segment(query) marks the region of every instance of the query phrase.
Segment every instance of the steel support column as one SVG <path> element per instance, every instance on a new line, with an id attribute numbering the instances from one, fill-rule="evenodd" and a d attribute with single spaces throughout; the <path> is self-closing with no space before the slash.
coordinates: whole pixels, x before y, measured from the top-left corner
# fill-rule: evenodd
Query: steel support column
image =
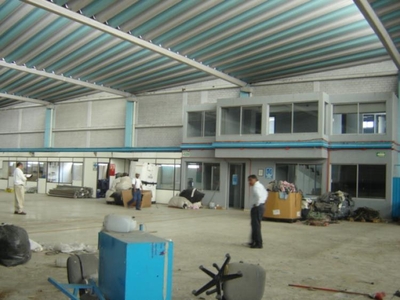
<path id="1" fill-rule="evenodd" d="M 52 146 L 53 125 L 53 115 L 54 109 L 51 107 L 47 107 L 46 110 L 45 119 L 45 123 L 44 142 L 44 148 L 51 148 Z"/>
<path id="2" fill-rule="evenodd" d="M 357 6 L 379 38 L 386 49 L 388 53 L 399 70 L 400 70 L 400 55 L 392 39 L 386 29 L 377 15 L 374 10 L 369 3 L 368 0 L 353 0 Z"/>
<path id="3" fill-rule="evenodd" d="M 126 103 L 126 107 L 125 128 L 125 136 L 124 147 L 133 147 L 134 145 L 135 122 L 135 102 L 133 101 L 127 101 Z"/>

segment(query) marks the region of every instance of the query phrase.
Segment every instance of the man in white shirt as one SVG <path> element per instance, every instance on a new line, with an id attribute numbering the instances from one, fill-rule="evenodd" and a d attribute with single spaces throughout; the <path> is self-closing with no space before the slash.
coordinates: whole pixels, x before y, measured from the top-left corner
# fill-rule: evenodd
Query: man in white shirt
<path id="1" fill-rule="evenodd" d="M 249 185 L 252 187 L 251 207 L 251 226 L 252 230 L 251 237 L 251 241 L 249 244 L 250 247 L 254 249 L 263 249 L 263 243 L 261 231 L 261 224 L 265 209 L 265 203 L 268 197 L 268 193 L 266 189 L 258 180 L 257 175 L 249 175 L 248 178 Z"/>
<path id="2" fill-rule="evenodd" d="M 24 203 L 25 199 L 25 186 L 27 179 L 22 170 L 23 169 L 23 165 L 20 161 L 16 164 L 16 168 L 14 172 L 14 183 L 15 205 L 15 209 L 14 213 L 20 215 L 26 215 L 26 214 L 23 210 Z"/>
<path id="3" fill-rule="evenodd" d="M 136 173 L 135 176 L 135 177 L 132 181 L 133 194 L 133 198 L 132 200 L 128 202 L 128 206 L 135 201 L 136 201 L 136 210 L 141 210 L 142 192 L 141 194 L 142 187 L 142 183 L 140 179 L 139 180 L 140 174 Z"/>

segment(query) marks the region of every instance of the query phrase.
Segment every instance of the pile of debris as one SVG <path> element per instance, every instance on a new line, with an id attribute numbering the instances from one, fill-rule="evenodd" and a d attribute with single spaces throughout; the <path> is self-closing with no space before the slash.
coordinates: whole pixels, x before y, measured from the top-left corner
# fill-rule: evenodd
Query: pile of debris
<path id="1" fill-rule="evenodd" d="M 57 187 L 53 189 L 49 190 L 49 191 L 48 195 L 51 196 L 69 198 L 92 198 L 93 193 L 93 189 L 88 187 L 71 186 L 61 185 L 57 185 Z"/>
<path id="2" fill-rule="evenodd" d="M 372 222 L 377 223 L 382 221 L 379 211 L 366 207 L 361 207 L 357 209 L 356 209 L 352 215 L 349 219 L 351 221 L 368 222 Z"/>
<path id="3" fill-rule="evenodd" d="M 330 192 L 324 194 L 320 196 L 312 203 L 311 207 L 312 211 L 323 213 L 329 216 L 331 220 L 346 219 L 352 215 L 354 206 L 355 204 L 350 194 L 340 191 Z"/>

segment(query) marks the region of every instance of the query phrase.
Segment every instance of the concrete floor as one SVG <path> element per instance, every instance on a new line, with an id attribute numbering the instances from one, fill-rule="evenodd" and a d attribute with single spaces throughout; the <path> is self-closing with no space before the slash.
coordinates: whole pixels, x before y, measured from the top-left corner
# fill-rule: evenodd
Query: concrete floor
<path id="1" fill-rule="evenodd" d="M 82 200 L 57 198 L 34 194 L 26 194 L 26 216 L 13 215 L 13 195 L 0 191 L 0 222 L 15 224 L 26 229 L 31 239 L 41 243 L 72 243 L 77 242 L 97 246 L 97 234 L 101 228 L 104 216 L 109 213 L 117 213 L 134 215 L 139 223 L 145 223 L 147 231 L 164 238 L 170 238 L 175 242 L 173 299 L 199 299 L 191 295 L 191 291 L 198 288 L 207 282 L 208 277 L 197 268 L 200 264 L 210 268 L 213 262 L 222 263 L 225 254 L 230 253 L 233 261 L 242 261 L 262 265 L 267 271 L 267 279 L 264 299 L 366 299 L 366 297 L 306 290 L 288 287 L 288 283 L 294 283 L 351 290 L 371 293 L 381 291 L 392 294 L 400 287 L 399 274 L 400 227 L 395 224 L 352 223 L 344 222 L 326 227 L 312 227 L 297 223 L 292 224 L 269 222 L 263 222 L 264 250 L 254 250 L 243 246 L 249 235 L 249 213 L 235 210 L 224 211 L 204 209 L 198 210 L 185 210 L 173 209 L 160 205 L 138 211 L 125 209 L 121 207 L 105 205 L 103 200 L 89 199 Z M 27 299 L 67 299 L 47 282 L 47 277 L 51 276 L 62 282 L 66 282 L 66 269 L 54 267 L 54 260 L 67 255 L 61 254 L 51 256 L 44 253 L 34 253 L 30 262 L 25 265 L 9 268 L 0 266 L 0 299 L 18 300 Z M 202 295 L 204 299 L 214 299 L 214 297 Z"/>

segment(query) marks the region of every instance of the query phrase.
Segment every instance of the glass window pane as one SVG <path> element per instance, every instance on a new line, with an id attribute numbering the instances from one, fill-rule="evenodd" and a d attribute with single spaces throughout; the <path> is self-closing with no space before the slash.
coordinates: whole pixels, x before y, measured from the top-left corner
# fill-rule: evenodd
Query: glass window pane
<path id="1" fill-rule="evenodd" d="M 297 165 L 293 164 L 277 164 L 276 167 L 276 180 L 279 181 L 286 181 L 291 183 L 295 183 L 296 177 L 296 169 Z"/>
<path id="2" fill-rule="evenodd" d="M 215 136 L 216 134 L 216 112 L 214 111 L 206 111 L 205 114 L 204 132 L 204 136 Z"/>
<path id="3" fill-rule="evenodd" d="M 220 166 L 219 164 L 205 163 L 204 166 L 204 189 L 207 190 L 217 191 L 219 190 L 220 180 Z"/>
<path id="4" fill-rule="evenodd" d="M 257 106 L 255 107 L 242 107 L 242 119 L 241 134 L 261 134 L 261 126 L 262 112 L 262 108 L 261 106 Z"/>
<path id="5" fill-rule="evenodd" d="M 221 134 L 226 135 L 239 135 L 240 133 L 240 107 L 226 107 L 221 109 Z"/>
<path id="6" fill-rule="evenodd" d="M 59 162 L 48 162 L 48 182 L 59 182 Z"/>
<path id="7" fill-rule="evenodd" d="M 24 173 L 26 174 L 30 174 L 33 175 L 26 180 L 28 181 L 37 181 L 39 175 L 38 174 L 38 167 L 39 163 L 37 162 L 28 162 L 24 163 Z"/>
<path id="8" fill-rule="evenodd" d="M 357 197 L 356 193 L 357 175 L 357 165 L 332 165 L 332 172 L 331 191 L 334 192 L 340 190 L 349 193 L 352 197 Z"/>
<path id="9" fill-rule="evenodd" d="M 360 116 L 359 118 L 360 122 L 360 133 L 367 134 L 381 134 L 386 133 L 386 106 L 384 102 L 380 103 L 363 103 L 359 104 L 359 108 Z"/>
<path id="10" fill-rule="evenodd" d="M 306 103 L 294 103 L 294 111 L 293 132 L 296 133 L 305 133 L 318 132 L 318 102 L 310 102 Z"/>
<path id="11" fill-rule="evenodd" d="M 359 198 L 379 198 L 386 199 L 386 165 L 359 165 L 358 193 Z"/>
<path id="12" fill-rule="evenodd" d="M 188 112 L 188 119 L 187 136 L 190 137 L 200 137 L 204 134 L 202 133 L 203 121 L 203 112 Z"/>
<path id="13" fill-rule="evenodd" d="M 298 189 L 302 190 L 304 195 L 321 195 L 322 191 L 321 192 L 322 174 L 322 165 L 320 164 L 314 165 L 316 164 L 309 164 L 305 165 L 303 164 L 299 164 L 297 170 L 296 175 L 296 179 L 295 183 Z"/>
<path id="14" fill-rule="evenodd" d="M 10 160 L 9 165 L 8 172 L 8 176 L 10 177 L 14 176 L 14 172 L 16 167 L 16 162 L 11 162 Z"/>
<path id="15" fill-rule="evenodd" d="M 83 180 L 82 176 L 83 172 L 83 163 L 73 163 L 72 180 L 75 181 L 81 181 Z"/>
<path id="16" fill-rule="evenodd" d="M 358 124 L 357 109 L 357 104 L 351 104 L 349 105 L 334 105 L 333 110 L 333 119 L 332 130 L 333 134 L 352 134 L 357 133 Z"/>
<path id="17" fill-rule="evenodd" d="M 158 174 L 157 185 L 157 189 L 170 190 L 174 190 L 174 183 L 176 186 L 176 181 L 177 175 L 175 174 L 179 173 L 179 177 L 180 179 L 180 167 L 179 165 L 169 164 L 164 164 L 160 166 L 159 165 Z M 179 179 L 178 181 L 179 184 Z"/>
<path id="18" fill-rule="evenodd" d="M 175 181 L 174 190 L 179 191 L 181 190 L 181 181 L 180 183 L 181 175 L 181 166 L 179 165 L 175 165 Z"/>
<path id="19" fill-rule="evenodd" d="M 47 178 L 47 163 L 45 162 L 39 162 L 39 177 L 42 178 Z"/>
<path id="20" fill-rule="evenodd" d="M 8 179 L 8 174 L 9 162 L 7 161 L 2 161 L 2 164 L 0 166 L 1 167 L 0 172 L 0 179 Z"/>
<path id="21" fill-rule="evenodd" d="M 269 132 L 273 134 L 286 133 L 290 133 L 293 131 L 291 130 L 292 124 L 292 104 L 288 104 L 286 105 L 271 105 L 270 108 L 270 118 L 274 118 L 274 128 L 270 127 Z"/>
<path id="22" fill-rule="evenodd" d="M 186 187 L 184 188 L 193 188 L 202 189 L 202 164 L 200 163 L 189 163 L 187 164 L 186 177 Z"/>
<path id="23" fill-rule="evenodd" d="M 60 168 L 59 183 L 70 184 L 72 183 L 72 169 L 73 163 L 71 162 L 63 162 L 61 163 L 60 164 Z"/>

